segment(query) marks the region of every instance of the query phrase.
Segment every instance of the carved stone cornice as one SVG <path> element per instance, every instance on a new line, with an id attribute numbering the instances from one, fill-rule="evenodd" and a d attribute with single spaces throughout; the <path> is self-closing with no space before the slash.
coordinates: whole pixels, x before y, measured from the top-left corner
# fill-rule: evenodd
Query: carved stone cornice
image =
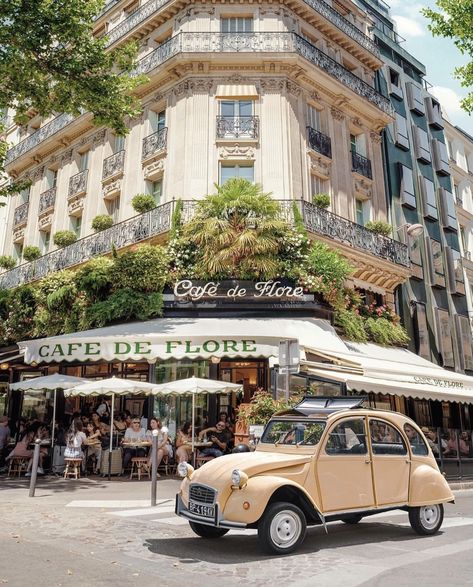
<path id="1" fill-rule="evenodd" d="M 165 159 L 160 159 L 147 165 L 143 169 L 143 175 L 146 180 L 154 180 L 161 176 L 164 172 L 165 164 Z"/>
<path id="2" fill-rule="evenodd" d="M 370 132 L 370 138 L 373 142 L 378 144 L 381 143 L 382 137 L 380 133 L 371 131 L 373 132 Z"/>
<path id="3" fill-rule="evenodd" d="M 112 200 L 119 196 L 121 192 L 122 180 L 121 178 L 103 185 L 102 190 L 102 197 L 107 200 Z"/>
<path id="4" fill-rule="evenodd" d="M 301 86 L 295 83 L 290 81 L 286 81 L 286 91 L 296 97 L 300 96 L 302 92 L 302 90 Z"/>
<path id="5" fill-rule="evenodd" d="M 280 92 L 284 90 L 285 80 L 282 78 L 265 78 L 260 83 L 261 87 L 264 92 Z"/>
<path id="6" fill-rule="evenodd" d="M 318 154 L 313 154 L 310 152 L 310 173 L 319 177 L 324 180 L 328 180 L 330 178 L 331 168 L 331 160 Z"/>
<path id="7" fill-rule="evenodd" d="M 255 150 L 253 146 L 243 145 L 238 144 L 240 143 L 236 143 L 232 145 L 225 145 L 220 147 L 219 151 L 219 155 L 221 159 L 245 159 L 250 160 L 254 159 L 255 154 Z"/>
<path id="8" fill-rule="evenodd" d="M 343 121 L 345 118 L 345 114 L 340 110 L 336 108 L 332 107 L 330 111 L 333 118 L 338 121 Z"/>

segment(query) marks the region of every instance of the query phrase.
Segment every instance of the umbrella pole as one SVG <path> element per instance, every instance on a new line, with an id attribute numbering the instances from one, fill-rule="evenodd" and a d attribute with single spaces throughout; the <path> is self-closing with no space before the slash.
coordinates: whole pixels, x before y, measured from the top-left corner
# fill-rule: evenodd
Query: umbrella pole
<path id="1" fill-rule="evenodd" d="M 111 409 L 110 422 L 110 443 L 109 447 L 108 468 L 108 479 L 110 482 L 111 478 L 111 465 L 112 453 L 113 435 L 113 431 L 114 409 L 114 403 L 115 395 L 113 392 L 112 395 Z"/>
<path id="2" fill-rule="evenodd" d="M 52 422 L 51 443 L 51 449 L 55 448 L 54 447 L 54 438 L 55 430 L 56 410 L 57 389 L 54 389 L 53 402 L 53 411 Z"/>

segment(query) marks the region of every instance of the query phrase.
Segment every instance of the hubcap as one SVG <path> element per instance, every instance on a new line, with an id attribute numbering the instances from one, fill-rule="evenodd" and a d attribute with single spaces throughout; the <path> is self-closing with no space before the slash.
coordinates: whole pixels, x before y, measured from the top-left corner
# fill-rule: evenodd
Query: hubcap
<path id="1" fill-rule="evenodd" d="M 302 529 L 302 524 L 300 518 L 296 513 L 289 510 L 284 510 L 275 515 L 270 526 L 270 536 L 274 544 L 281 548 L 289 548 L 299 539 Z"/>
<path id="2" fill-rule="evenodd" d="M 424 506 L 420 508 L 420 519 L 424 527 L 429 530 L 435 528 L 438 523 L 440 516 L 440 507 L 437 505 L 430 505 L 428 506 Z"/>

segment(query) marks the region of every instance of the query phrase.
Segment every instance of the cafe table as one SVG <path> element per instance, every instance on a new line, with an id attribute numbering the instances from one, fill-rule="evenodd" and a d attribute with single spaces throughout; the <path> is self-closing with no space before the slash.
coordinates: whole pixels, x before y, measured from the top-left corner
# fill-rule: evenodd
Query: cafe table
<path id="1" fill-rule="evenodd" d="M 194 469 L 196 467 L 197 449 L 209 448 L 214 444 L 210 441 L 205 441 L 197 439 L 194 439 L 193 445 L 194 447 L 194 451 L 192 454 L 192 461 Z"/>

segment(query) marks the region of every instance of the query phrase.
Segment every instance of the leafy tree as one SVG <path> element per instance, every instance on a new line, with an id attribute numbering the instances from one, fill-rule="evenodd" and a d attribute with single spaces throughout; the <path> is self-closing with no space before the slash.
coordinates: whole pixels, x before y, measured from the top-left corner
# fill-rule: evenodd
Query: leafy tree
<path id="1" fill-rule="evenodd" d="M 222 186 L 216 185 L 217 193 L 198 202 L 195 216 L 184 228 L 184 234 L 202 251 L 196 265 L 197 272 L 203 277 L 217 277 L 221 275 L 243 278 L 261 277 L 270 278 L 278 275 L 279 265 L 278 254 L 280 246 L 280 237 L 287 228 L 287 223 L 280 219 L 280 206 L 268 193 L 263 193 L 260 186 L 241 178 L 231 178 Z"/>
<path id="2" fill-rule="evenodd" d="M 466 65 L 455 68 L 454 73 L 455 77 L 460 80 L 462 87 L 470 88 L 473 84 L 473 4 L 472 0 L 436 0 L 438 11 L 428 8 L 422 10 L 423 14 L 430 20 L 429 28 L 434 36 L 439 36 L 452 39 L 454 43 L 462 54 L 466 55 L 471 59 Z M 470 91 L 468 95 L 461 102 L 462 108 L 469 113 L 473 113 L 473 91 Z"/>

